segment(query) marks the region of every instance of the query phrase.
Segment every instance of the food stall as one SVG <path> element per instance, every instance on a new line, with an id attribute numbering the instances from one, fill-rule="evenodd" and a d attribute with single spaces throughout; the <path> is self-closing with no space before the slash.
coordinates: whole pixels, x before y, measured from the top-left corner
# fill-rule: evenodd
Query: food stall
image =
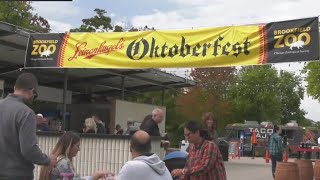
<path id="1" fill-rule="evenodd" d="M 3 90 L 3 98 L 12 91 L 15 80 L 21 72 L 31 72 L 35 74 L 39 81 L 38 99 L 30 107 L 37 113 L 41 113 L 50 120 L 51 131 L 38 131 L 37 134 L 40 148 L 47 154 L 51 151 L 64 130 L 79 131 L 85 118 L 91 117 L 93 113 L 98 113 L 103 121 L 110 129 L 110 134 L 80 134 L 81 138 L 81 150 L 75 160 L 77 171 L 82 175 L 87 175 L 92 173 L 94 169 L 106 169 L 118 173 L 123 164 L 130 159 L 129 146 L 130 136 L 120 135 L 113 135 L 115 124 L 120 124 L 125 130 L 126 126 L 126 121 L 130 119 L 137 122 L 142 121 L 145 115 L 150 114 L 153 108 L 160 107 L 165 111 L 165 107 L 153 104 L 151 99 L 148 104 L 137 103 L 126 101 L 126 95 L 131 97 L 152 91 L 162 91 L 164 96 L 167 89 L 172 89 L 193 86 L 196 82 L 161 71 L 158 69 L 106 69 L 84 68 L 67 69 L 61 68 L 24 68 L 24 63 L 28 39 L 30 31 L 4 22 L 0 22 L 0 51 L 1 55 L 0 60 L 0 89 Z M 161 142 L 159 137 L 152 137 L 152 151 L 161 157 L 164 157 L 164 149 L 159 146 Z M 161 131 L 165 133 L 165 121 L 160 126 Z M 38 177 L 39 167 L 37 166 L 35 172 L 35 177 Z"/>

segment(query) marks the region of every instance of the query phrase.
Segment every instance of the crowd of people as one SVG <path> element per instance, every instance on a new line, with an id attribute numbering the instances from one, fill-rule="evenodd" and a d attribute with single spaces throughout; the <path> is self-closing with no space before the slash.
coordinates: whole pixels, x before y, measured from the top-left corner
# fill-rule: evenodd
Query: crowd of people
<path id="1" fill-rule="evenodd" d="M 44 154 L 39 147 L 36 135 L 36 128 L 40 121 L 43 121 L 40 115 L 36 116 L 33 110 L 28 107 L 28 104 L 32 102 L 37 96 L 37 90 L 38 84 L 37 79 L 32 73 L 22 73 L 17 79 L 14 88 L 14 92 L 0 101 L 0 162 L 6 162 L 0 164 L 0 179 L 13 180 L 33 180 L 34 164 L 41 165 L 40 180 L 57 180 L 66 177 L 70 179 L 84 179 L 88 180 L 107 179 L 115 173 L 105 170 L 101 170 L 94 172 L 91 176 L 80 177 L 76 170 L 76 166 L 73 161 L 80 149 L 81 140 L 78 134 L 74 132 L 64 132 L 49 155 Z M 226 173 L 222 157 L 216 143 L 216 121 L 212 113 L 205 114 L 203 118 L 204 128 L 197 121 L 191 121 L 186 124 L 184 128 L 184 135 L 190 144 L 185 167 L 181 169 L 174 169 L 170 172 L 163 161 L 156 154 L 152 153 L 151 144 L 151 136 L 160 136 L 159 124 L 164 120 L 164 111 L 158 108 L 152 111 L 151 115 L 147 115 L 140 127 L 140 130 L 132 133 L 130 144 L 130 152 L 133 159 L 125 163 L 115 179 L 122 180 L 136 179 L 169 180 L 176 178 L 193 180 L 197 179 L 226 180 Z M 104 125 L 98 116 L 93 116 L 85 120 L 85 128 L 82 130 L 87 133 L 91 133 L 104 132 Z M 121 133 L 121 127 L 117 127 L 117 132 Z"/>

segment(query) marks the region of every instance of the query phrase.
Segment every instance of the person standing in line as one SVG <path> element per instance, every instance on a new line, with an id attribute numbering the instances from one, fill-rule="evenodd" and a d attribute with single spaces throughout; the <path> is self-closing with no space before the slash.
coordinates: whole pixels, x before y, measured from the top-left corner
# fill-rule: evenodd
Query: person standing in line
<path id="1" fill-rule="evenodd" d="M 14 86 L 14 90 L 13 94 L 9 94 L 6 98 L 0 100 L 0 160 L 0 179 L 11 180 L 33 180 L 33 176 L 34 164 L 41 165 L 50 165 L 55 166 L 57 162 L 55 155 L 49 157 L 41 151 L 38 145 L 36 134 L 36 116 L 33 110 L 29 108 L 26 104 L 30 104 L 37 96 L 38 81 L 34 75 L 30 73 L 22 73 L 17 79 Z"/>
<path id="2" fill-rule="evenodd" d="M 98 115 L 96 114 L 92 116 L 92 120 L 93 118 L 96 124 L 97 132 L 97 134 L 107 134 L 107 130 L 106 129 L 104 121 L 103 123 L 102 121 Z"/>
<path id="3" fill-rule="evenodd" d="M 281 136 L 280 137 L 281 130 L 276 124 L 274 127 L 273 133 L 270 137 L 269 144 L 269 151 L 271 159 L 272 165 L 272 175 L 274 179 L 275 177 L 275 171 L 277 163 L 277 161 L 282 162 L 283 158 L 283 153 L 284 149 L 283 144 L 283 140 Z"/>
<path id="4" fill-rule="evenodd" d="M 118 135 L 122 135 L 123 134 L 123 130 L 119 124 L 117 124 L 115 129 L 116 131 L 116 133 L 114 134 Z"/>
<path id="5" fill-rule="evenodd" d="M 129 118 L 127 122 L 127 128 L 123 133 L 123 135 L 130 135 L 130 129 L 132 125 L 133 127 L 133 123 L 132 119 Z"/>
<path id="6" fill-rule="evenodd" d="M 217 138 L 218 138 L 217 127 L 217 122 L 212 112 L 208 112 L 204 114 L 202 118 L 203 122 L 204 129 L 206 130 L 208 136 L 207 139 L 212 141 L 216 142 Z"/>
<path id="7" fill-rule="evenodd" d="M 140 128 L 144 127 L 145 123 L 151 119 L 152 119 L 152 115 L 150 114 L 149 114 L 145 116 L 139 128 L 142 129 Z"/>
<path id="8" fill-rule="evenodd" d="M 83 131 L 83 133 L 92 133 L 96 134 L 97 132 L 97 126 L 93 118 L 87 118 L 85 121 L 85 127 Z"/>
<path id="9" fill-rule="evenodd" d="M 227 180 L 223 159 L 218 147 L 214 141 L 210 141 L 205 139 L 202 134 L 199 123 L 195 121 L 191 121 L 186 124 L 184 130 L 184 134 L 189 143 L 187 161 L 185 167 L 182 169 L 175 169 L 171 171 L 172 176 L 177 178 L 181 178 L 181 176 L 184 176 L 184 179 L 193 180 L 208 180 L 206 179 L 215 180 Z"/>
<path id="10" fill-rule="evenodd" d="M 40 113 L 36 115 L 36 119 L 37 129 L 39 131 L 49 131 L 49 123 L 48 119 L 44 118 L 42 114 L 40 114 Z"/>
<path id="11" fill-rule="evenodd" d="M 141 125 L 140 129 L 146 132 L 151 136 L 160 136 L 160 132 L 158 124 L 159 124 L 163 121 L 164 117 L 164 113 L 162 109 L 158 108 L 157 108 L 152 111 L 152 118 L 148 120 L 145 121 L 143 125 Z"/>

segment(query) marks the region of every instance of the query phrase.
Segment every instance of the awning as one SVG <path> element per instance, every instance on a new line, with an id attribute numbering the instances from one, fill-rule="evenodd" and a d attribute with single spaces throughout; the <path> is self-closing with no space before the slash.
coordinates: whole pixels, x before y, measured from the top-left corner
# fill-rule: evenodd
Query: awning
<path id="1" fill-rule="evenodd" d="M 68 71 L 68 90 L 72 91 L 74 95 L 97 94 L 109 96 L 114 96 L 123 93 L 121 92 L 138 94 L 149 91 L 180 88 L 187 87 L 195 85 L 195 81 L 171 74 L 165 72 L 158 69 L 94 69 L 90 68 L 76 69 L 39 68 L 38 68 L 34 69 L 22 70 L 25 71 L 31 71 L 38 77 L 40 85 L 45 86 L 63 89 L 64 83 L 65 72 Z M 0 22 L 0 79 L 5 79 L 7 88 L 12 86 L 15 80 L 20 73 L 17 69 L 23 68 L 27 43 L 30 31 L 14 25 L 9 24 L 4 22 Z"/>

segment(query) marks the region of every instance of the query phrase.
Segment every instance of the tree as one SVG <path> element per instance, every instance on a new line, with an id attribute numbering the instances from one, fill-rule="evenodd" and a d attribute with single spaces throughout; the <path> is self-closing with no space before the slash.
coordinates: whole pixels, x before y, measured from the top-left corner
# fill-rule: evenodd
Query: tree
<path id="1" fill-rule="evenodd" d="M 235 73 L 236 69 L 233 67 L 226 67 L 224 68 L 197 68 L 193 69 L 190 75 L 197 83 L 195 87 L 188 88 L 186 91 L 177 98 L 177 111 L 182 113 L 184 116 L 201 121 L 202 115 L 207 112 L 213 112 L 215 116 L 218 121 L 218 132 L 221 133 L 224 129 L 225 125 L 230 122 L 231 108 L 230 100 L 227 98 L 226 93 L 235 79 Z"/>
<path id="2" fill-rule="evenodd" d="M 122 27 L 117 25 L 114 27 L 114 32 L 123 32 L 124 31 Z"/>
<path id="3" fill-rule="evenodd" d="M 304 90 L 301 85 L 301 79 L 293 74 L 288 72 L 282 71 L 279 74 L 276 69 L 269 65 L 259 66 L 245 67 L 240 70 L 238 74 L 238 78 L 233 85 L 229 92 L 229 97 L 232 102 L 234 119 L 235 117 L 242 121 L 246 120 L 262 122 L 263 121 L 270 121 L 279 124 L 284 124 L 291 120 L 296 120 L 298 121 L 304 119 L 305 112 L 299 108 Z"/>
<path id="4" fill-rule="evenodd" d="M 304 71 L 307 76 L 306 76 L 305 80 L 306 80 L 308 84 L 307 89 L 307 94 L 311 96 L 315 99 L 316 99 L 320 102 L 320 66 L 320 62 L 318 61 L 316 62 L 311 62 L 307 64 L 304 68 Z"/>
<path id="5" fill-rule="evenodd" d="M 136 32 L 140 30 L 137 28 L 132 27 L 132 28 L 127 31 L 132 32 Z"/>
<path id="6" fill-rule="evenodd" d="M 229 98 L 231 99 L 233 106 L 233 114 L 234 118 L 241 122 L 245 120 L 262 122 L 261 121 L 280 121 L 280 100 L 277 96 L 277 92 L 276 85 L 278 83 L 277 74 L 276 70 L 271 68 L 271 66 L 255 66 L 253 67 L 246 67 L 242 68 L 239 72 L 237 81 L 231 88 L 229 92 Z"/>
<path id="7" fill-rule="evenodd" d="M 305 119 L 304 115 L 307 113 L 304 110 L 300 109 L 301 101 L 303 99 L 304 95 L 304 89 L 302 86 L 302 81 L 301 77 L 297 76 L 296 76 L 292 73 L 285 71 L 281 71 L 279 77 L 279 81 L 278 88 L 280 96 L 281 104 L 281 115 L 280 120 L 281 124 L 285 124 L 286 123 L 290 121 L 288 120 L 295 120 L 300 123 Z"/>
<path id="8" fill-rule="evenodd" d="M 78 28 L 70 29 L 70 32 L 110 32 L 112 29 L 113 31 L 114 32 L 123 32 L 127 30 L 122 27 L 123 26 L 116 25 L 112 25 L 112 21 L 110 17 L 106 16 L 107 12 L 105 10 L 96 8 L 94 11 L 96 14 L 96 15 L 90 18 L 84 19 L 82 20 L 83 24 Z M 148 28 L 148 26 L 143 27 L 145 28 L 139 28 L 130 27 L 132 28 L 127 31 L 131 32 L 143 30 L 143 31 L 150 30 L 154 30 L 154 28 Z"/>
<path id="9" fill-rule="evenodd" d="M 2 21 L 10 23 L 33 31 L 46 33 L 50 31 L 50 26 L 47 20 L 44 18 L 33 12 L 34 10 L 30 1 L 2 1 L 0 5 L 0 21 Z"/>
<path id="10" fill-rule="evenodd" d="M 103 32 L 107 32 L 111 30 L 113 30 L 113 26 L 111 24 L 111 18 L 107 16 L 106 15 L 107 12 L 105 10 L 96 8 L 94 11 L 96 14 L 95 16 L 90 18 L 84 19 L 82 20 L 83 24 L 78 28 L 72 29 L 70 29 L 70 32 L 95 32 L 99 31 Z M 123 29 L 119 26 L 116 26 L 115 29 L 116 32 L 120 32 L 119 30 Z"/>

